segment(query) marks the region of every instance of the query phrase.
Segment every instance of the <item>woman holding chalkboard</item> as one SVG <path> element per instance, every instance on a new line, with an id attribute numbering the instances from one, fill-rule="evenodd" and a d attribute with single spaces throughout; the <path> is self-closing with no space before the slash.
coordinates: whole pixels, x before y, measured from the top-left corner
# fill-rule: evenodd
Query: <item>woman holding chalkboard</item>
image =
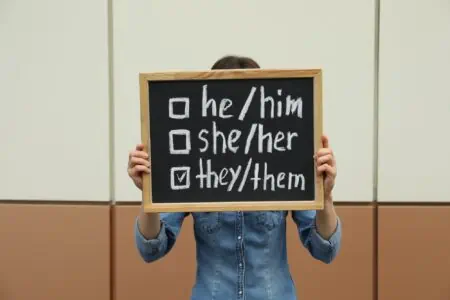
<path id="1" fill-rule="evenodd" d="M 296 299 L 296 292 L 287 263 L 286 242 L 286 223 L 287 211 L 262 211 L 260 212 L 216 212 L 192 213 L 195 223 L 195 235 L 197 247 L 197 276 L 191 299 L 207 299 L 228 300 L 235 299 L 258 300 L 275 299 L 292 300 Z M 323 210 L 293 211 L 292 217 L 297 226 L 300 240 L 312 257 L 325 263 L 331 263 L 339 251 L 341 242 L 341 224 L 333 206 L 332 192 L 336 176 L 336 162 L 327 137 L 322 137 L 323 147 L 316 153 L 315 157 L 318 173 L 324 176 L 325 205 Z M 189 213 L 145 213 L 142 209 L 135 223 L 136 246 L 145 262 L 153 262 L 163 257 L 173 248 L 184 219 Z M 143 151 L 143 145 L 138 145 L 129 155 L 128 173 L 138 188 L 142 190 L 142 174 L 152 172 L 148 154 Z M 211 69 L 238 69 L 259 68 L 258 64 L 250 58 L 231 56 L 227 56 L 216 62 Z"/>

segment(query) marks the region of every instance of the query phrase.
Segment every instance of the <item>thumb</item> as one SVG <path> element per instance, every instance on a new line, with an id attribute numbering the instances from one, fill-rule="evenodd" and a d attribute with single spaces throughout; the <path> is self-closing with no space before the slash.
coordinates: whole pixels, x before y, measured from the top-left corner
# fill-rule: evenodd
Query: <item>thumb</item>
<path id="1" fill-rule="evenodd" d="M 329 141 L 327 136 L 325 135 L 323 135 L 321 139 L 322 139 L 322 142 L 323 148 L 329 148 Z"/>

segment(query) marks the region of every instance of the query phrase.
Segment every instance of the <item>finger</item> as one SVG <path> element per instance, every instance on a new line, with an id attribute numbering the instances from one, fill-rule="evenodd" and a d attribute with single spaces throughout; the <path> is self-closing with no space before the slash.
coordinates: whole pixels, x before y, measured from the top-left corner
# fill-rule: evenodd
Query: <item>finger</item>
<path id="1" fill-rule="evenodd" d="M 149 174 L 151 172 L 150 168 L 142 165 L 137 165 L 133 168 L 136 169 L 137 172 L 142 173 L 140 172 L 147 173 Z"/>
<path id="2" fill-rule="evenodd" d="M 150 162 L 147 160 L 139 157 L 135 157 L 135 156 L 130 159 L 129 167 L 133 167 L 137 165 L 142 165 L 148 167 L 150 167 Z"/>
<path id="3" fill-rule="evenodd" d="M 137 165 L 132 168 L 131 167 L 130 172 L 129 170 L 131 176 L 136 176 L 142 173 L 146 173 L 150 174 L 150 168 L 142 165 Z"/>
<path id="4" fill-rule="evenodd" d="M 134 150 L 130 151 L 129 154 L 130 159 L 131 157 L 135 151 L 136 152 L 144 151 L 144 145 L 142 144 L 137 144 Z"/>
<path id="5" fill-rule="evenodd" d="M 142 151 L 135 150 L 130 152 L 130 160 L 133 157 L 137 157 L 141 158 L 146 159 L 149 157 L 147 153 L 143 151 Z"/>
<path id="6" fill-rule="evenodd" d="M 322 148 L 317 151 L 316 156 L 318 158 L 322 156 L 328 155 L 329 154 L 333 155 L 333 153 L 332 149 L 328 148 Z"/>
<path id="7" fill-rule="evenodd" d="M 327 136 L 325 135 L 323 135 L 321 139 L 322 141 L 323 148 L 329 148 L 329 140 Z"/>
<path id="8" fill-rule="evenodd" d="M 330 154 L 329 154 L 322 156 L 318 157 L 317 161 L 318 165 L 324 164 L 325 163 L 329 163 L 327 164 L 333 165 L 333 156 Z"/>
<path id="9" fill-rule="evenodd" d="M 328 164 L 323 164 L 317 168 L 318 173 L 321 174 L 325 173 L 328 176 L 332 176 L 333 178 L 336 174 L 336 169 L 331 166 Z"/>

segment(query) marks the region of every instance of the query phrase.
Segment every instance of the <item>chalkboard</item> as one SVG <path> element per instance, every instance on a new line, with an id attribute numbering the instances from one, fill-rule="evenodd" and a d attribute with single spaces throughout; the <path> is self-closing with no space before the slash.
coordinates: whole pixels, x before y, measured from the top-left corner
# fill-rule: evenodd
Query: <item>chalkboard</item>
<path id="1" fill-rule="evenodd" d="M 199 72 L 140 73 L 141 107 L 141 124 L 142 142 L 150 155 L 152 172 L 144 177 L 143 198 L 145 210 L 150 212 L 177 211 L 189 212 L 196 211 L 277 210 L 323 209 L 323 195 L 322 178 L 316 174 L 314 155 L 320 146 L 320 138 L 322 134 L 322 70 L 274 70 L 248 69 L 244 70 L 218 70 Z"/>

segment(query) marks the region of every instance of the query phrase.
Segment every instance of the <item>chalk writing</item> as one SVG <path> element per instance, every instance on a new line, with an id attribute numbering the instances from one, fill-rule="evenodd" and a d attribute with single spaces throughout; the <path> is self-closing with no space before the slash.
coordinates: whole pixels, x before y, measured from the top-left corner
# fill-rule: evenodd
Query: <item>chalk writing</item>
<path id="1" fill-rule="evenodd" d="M 228 192 L 234 191 L 242 192 L 247 185 L 251 190 L 274 191 L 281 189 L 305 191 L 307 179 L 304 174 L 292 172 L 272 172 L 268 163 L 252 158 L 252 154 L 271 154 L 277 152 L 285 152 L 294 151 L 294 140 L 300 138 L 294 127 L 290 130 L 278 130 L 268 129 L 264 123 L 265 119 L 286 118 L 293 117 L 303 119 L 303 101 L 301 96 L 285 94 L 282 89 L 276 89 L 276 95 L 269 95 L 264 85 L 250 87 L 245 99 L 233 99 L 229 97 L 216 97 L 211 94 L 208 84 L 204 84 L 199 92 L 201 100 L 201 118 L 208 120 L 205 124 L 210 125 L 200 129 L 195 134 L 184 128 L 173 129 L 169 131 L 169 151 L 171 155 L 190 155 L 194 152 L 198 157 L 198 166 L 175 166 L 171 168 L 170 176 L 171 190 L 189 189 L 195 182 L 199 189 L 216 189 L 223 186 Z M 187 97 L 175 97 L 169 99 L 169 117 L 177 120 L 188 119 L 192 113 L 189 109 L 189 102 L 194 100 Z M 238 128 L 222 127 L 223 122 L 218 120 L 231 120 L 237 116 L 237 120 L 244 122 L 252 105 L 257 105 L 259 120 L 253 120 L 246 126 Z M 247 156 L 246 163 L 227 166 L 216 167 L 214 162 L 216 156 L 228 154 L 235 155 L 240 153 Z M 175 106 L 180 103 L 184 104 L 184 109 L 175 114 Z M 175 139 L 181 139 L 182 146 L 176 146 Z M 238 109 L 239 114 L 235 114 L 237 103 L 242 104 Z M 191 148 L 193 144 L 198 145 L 196 149 Z M 197 170 L 196 174 L 191 174 L 193 169 Z M 196 181 L 191 181 L 191 175 Z M 194 143 L 191 139 L 197 139 Z"/>

